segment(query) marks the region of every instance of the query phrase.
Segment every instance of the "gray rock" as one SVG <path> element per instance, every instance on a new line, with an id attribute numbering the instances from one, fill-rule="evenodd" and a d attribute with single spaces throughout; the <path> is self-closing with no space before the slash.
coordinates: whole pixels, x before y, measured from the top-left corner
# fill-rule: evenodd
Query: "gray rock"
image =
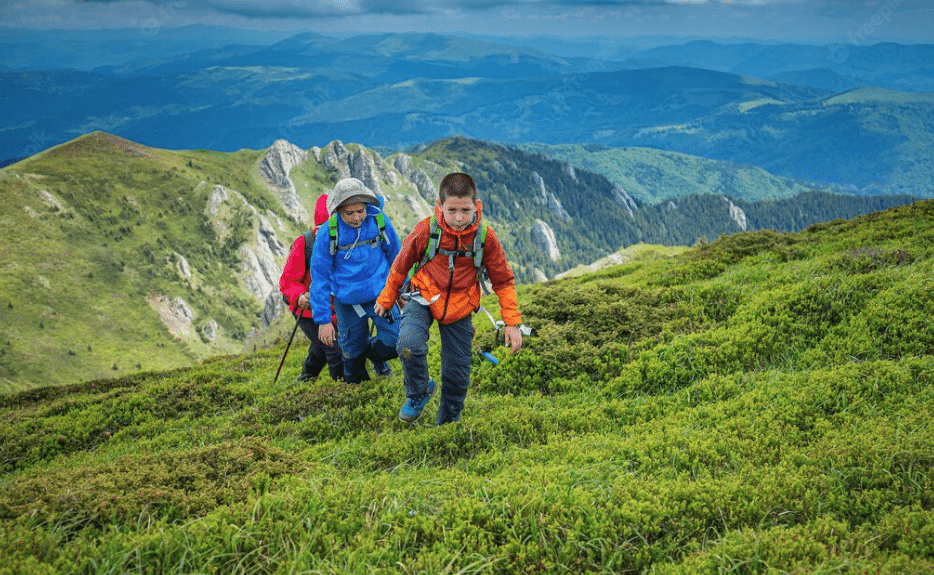
<path id="1" fill-rule="evenodd" d="M 262 312 L 260 317 L 263 328 L 270 326 L 274 321 L 280 317 L 283 313 L 284 304 L 279 291 L 277 290 L 268 294 L 265 300 Z"/>
<path id="2" fill-rule="evenodd" d="M 552 261 L 557 261 L 560 257 L 560 252 L 557 246 L 556 238 L 553 229 L 545 222 L 537 218 L 533 224 L 531 235 L 534 245 L 548 257 Z"/>
<path id="3" fill-rule="evenodd" d="M 634 218 L 634 212 L 638 210 L 638 206 L 630 195 L 626 192 L 624 188 L 618 184 L 615 184 L 613 191 L 614 200 L 625 210 L 631 218 Z"/>
<path id="4" fill-rule="evenodd" d="M 216 340 L 218 324 L 214 319 L 210 319 L 203 327 L 202 330 L 204 334 L 206 339 L 212 342 Z"/>
<path id="5" fill-rule="evenodd" d="M 368 151 L 362 146 L 351 154 L 348 159 L 348 164 L 350 172 L 350 177 L 354 177 L 358 179 L 371 190 L 378 195 L 384 195 L 381 188 L 374 159 L 371 155 L 366 153 Z"/>
<path id="6" fill-rule="evenodd" d="M 747 226 L 746 215 L 742 209 L 731 202 L 728 198 L 724 197 L 723 199 L 728 203 L 729 216 L 743 231 L 747 231 Z"/>
<path id="7" fill-rule="evenodd" d="M 350 169 L 348 163 L 349 153 L 340 140 L 334 140 L 325 147 L 321 152 L 321 161 L 327 170 L 338 173 L 340 179 L 350 177 Z"/>
<path id="8" fill-rule="evenodd" d="M 289 175 L 292 168 L 308 160 L 308 153 L 285 140 L 277 140 L 269 149 L 263 159 L 259 168 L 261 176 L 267 183 L 282 205 L 287 216 L 298 223 L 307 224 L 309 220 L 309 214 L 298 198 L 295 187 Z"/>
<path id="9" fill-rule="evenodd" d="M 546 206 L 551 213 L 565 221 L 570 221 L 571 217 L 563 207 L 560 201 L 554 194 L 547 190 L 544 180 L 537 172 L 532 172 L 532 179 L 538 194 L 538 201 L 542 204 Z"/>
<path id="10" fill-rule="evenodd" d="M 415 168 L 412 164 L 410 156 L 401 153 L 396 155 L 393 161 L 393 166 L 401 175 L 406 180 L 416 189 L 421 197 L 430 205 L 434 205 L 437 200 L 437 193 L 433 183 L 427 173 L 420 169 Z"/>

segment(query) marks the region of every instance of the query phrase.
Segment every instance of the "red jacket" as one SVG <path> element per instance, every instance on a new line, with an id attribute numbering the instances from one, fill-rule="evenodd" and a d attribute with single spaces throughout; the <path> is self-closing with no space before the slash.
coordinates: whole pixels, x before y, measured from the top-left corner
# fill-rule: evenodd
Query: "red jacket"
<path id="1" fill-rule="evenodd" d="M 279 280 L 280 291 L 288 301 L 289 307 L 294 315 L 296 308 L 296 303 L 300 295 L 309 291 L 310 279 L 309 262 L 305 260 L 305 237 L 301 235 L 294 240 Z M 327 220 L 328 216 L 326 205 L 327 195 L 323 194 L 317 198 L 314 216 L 314 232 L 316 236 L 318 227 Z M 312 318 L 312 313 L 310 308 L 302 311 L 302 316 Z"/>
<path id="2" fill-rule="evenodd" d="M 479 310 L 481 290 L 477 276 L 477 270 L 471 258 L 456 258 L 454 274 L 449 271 L 447 257 L 440 254 L 430 260 L 416 272 L 411 282 L 411 289 L 420 291 L 421 295 L 429 301 L 436 295 L 440 296 L 431 306 L 433 317 L 441 324 L 453 323 Z M 521 324 L 512 270 L 506 260 L 504 251 L 492 227 L 488 226 L 483 255 L 483 262 L 494 291 L 498 297 L 503 321 L 512 326 Z M 430 230 L 430 217 L 418 222 L 412 233 L 405 238 L 401 249 L 393 264 L 385 286 L 378 299 L 378 303 L 385 309 L 390 309 L 398 297 L 400 289 L 410 269 L 421 261 L 428 246 Z M 477 216 L 476 223 L 457 233 L 445 223 L 439 202 L 435 207 L 435 216 L 441 232 L 439 247 L 448 250 L 458 250 L 467 251 L 472 249 L 474 236 L 482 217 L 482 203 L 477 200 Z"/>

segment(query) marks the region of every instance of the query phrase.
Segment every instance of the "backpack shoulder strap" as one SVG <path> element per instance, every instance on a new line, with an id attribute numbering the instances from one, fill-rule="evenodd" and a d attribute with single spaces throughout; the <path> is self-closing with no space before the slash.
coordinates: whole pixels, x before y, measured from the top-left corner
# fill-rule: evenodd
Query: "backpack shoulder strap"
<path id="1" fill-rule="evenodd" d="M 386 232 L 386 222 L 384 213 L 380 210 L 374 217 L 378 226 L 379 232 L 380 244 L 385 255 L 391 266 L 393 262 L 389 258 L 389 241 Z"/>
<path id="2" fill-rule="evenodd" d="M 337 214 L 335 213 L 330 216 L 328 220 L 329 242 L 330 253 L 332 256 L 336 254 L 337 250 L 337 239 L 338 235 L 337 222 Z"/>
<path id="3" fill-rule="evenodd" d="M 303 233 L 304 243 L 304 255 L 305 257 L 304 262 L 306 272 L 308 269 L 308 265 L 312 255 L 313 250 L 313 246 L 316 235 L 316 230 L 312 229 L 307 231 Z"/>
<path id="4" fill-rule="evenodd" d="M 479 268 L 482 267 L 483 255 L 483 249 L 484 249 L 487 232 L 487 223 L 482 221 L 480 227 L 475 231 L 473 247 L 475 267 Z"/>
<path id="5" fill-rule="evenodd" d="M 440 241 L 441 229 L 437 222 L 436 216 L 432 215 L 430 219 L 428 243 L 424 254 L 422 258 L 416 265 L 411 268 L 407 277 L 406 284 L 411 279 L 420 268 L 437 254 Z"/>
<path id="6" fill-rule="evenodd" d="M 374 217 L 378 226 L 381 241 L 385 244 L 388 244 L 388 239 L 385 231 L 386 227 L 385 220 L 385 214 L 381 211 L 374 215 Z"/>
<path id="7" fill-rule="evenodd" d="M 483 262 L 484 249 L 488 227 L 485 221 L 481 221 L 481 226 L 475 231 L 473 248 L 474 254 L 474 263 L 477 270 L 477 278 L 481 286 L 484 293 L 490 294 L 490 291 L 486 284 L 487 272 Z"/>

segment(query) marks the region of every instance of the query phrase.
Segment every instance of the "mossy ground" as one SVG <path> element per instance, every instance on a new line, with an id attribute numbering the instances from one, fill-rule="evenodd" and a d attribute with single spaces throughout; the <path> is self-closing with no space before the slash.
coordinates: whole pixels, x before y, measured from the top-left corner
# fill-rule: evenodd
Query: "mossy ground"
<path id="1" fill-rule="evenodd" d="M 519 289 L 524 320 L 537 330 L 518 355 L 509 355 L 483 315 L 476 316 L 477 342 L 500 357 L 498 366 L 477 359 L 465 410 L 459 423 L 433 428 L 434 402 L 420 425 L 403 424 L 395 417 L 403 398 L 401 367 L 394 361 L 395 375 L 352 387 L 323 377 L 311 384 L 295 384 L 304 348 L 293 346 L 277 384 L 272 382 L 283 348 L 218 358 L 190 367 L 0 396 L 0 533 L 1 573 L 930 573 L 934 560 L 934 431 L 934 338 L 931 334 L 934 202 L 921 202 L 854 220 L 830 222 L 797 235 L 760 232 L 730 236 L 670 258 L 638 261 L 580 277 Z M 431 349 L 431 370 L 438 375 L 437 349 Z"/>

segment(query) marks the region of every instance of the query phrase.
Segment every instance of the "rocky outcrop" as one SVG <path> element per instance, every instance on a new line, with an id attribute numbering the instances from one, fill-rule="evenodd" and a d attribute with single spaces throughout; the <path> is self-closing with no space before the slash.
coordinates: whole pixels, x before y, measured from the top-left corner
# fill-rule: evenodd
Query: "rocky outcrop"
<path id="1" fill-rule="evenodd" d="M 242 281 L 247 290 L 256 297 L 265 300 L 269 293 L 278 290 L 278 281 L 281 271 L 276 259 L 285 256 L 287 252 L 285 245 L 279 240 L 275 228 L 267 216 L 259 213 L 257 209 L 246 201 L 242 194 L 234 190 L 229 190 L 217 184 L 210 195 L 206 212 L 219 242 L 223 242 L 232 233 L 231 224 L 244 216 L 244 212 L 253 218 L 253 228 L 257 230 L 252 242 L 241 245 L 238 251 L 242 265 Z"/>
<path id="2" fill-rule="evenodd" d="M 537 218 L 532 225 L 531 237 L 534 245 L 552 261 L 557 261 L 560 257 L 560 252 L 557 246 L 556 238 L 553 229 L 545 222 Z"/>
<path id="3" fill-rule="evenodd" d="M 563 207 L 561 203 L 553 193 L 547 190 L 544 180 L 537 172 L 533 172 L 531 177 L 537 192 L 537 198 L 540 203 L 546 206 L 551 213 L 565 221 L 570 221 L 571 217 Z"/>
<path id="4" fill-rule="evenodd" d="M 215 341 L 217 336 L 217 332 L 218 326 L 217 322 L 213 319 L 211 319 L 203 326 L 202 331 L 204 335 L 205 339 L 211 342 Z"/>
<path id="5" fill-rule="evenodd" d="M 305 224 L 309 223 L 309 214 L 298 198 L 295 187 L 289 175 L 292 168 L 308 160 L 308 153 L 285 140 L 277 140 L 269 149 L 263 159 L 259 168 L 261 176 L 267 183 L 282 205 L 287 216 L 298 223 Z"/>
<path id="6" fill-rule="evenodd" d="M 747 231 L 747 225 L 746 216 L 743 210 L 731 202 L 727 197 L 722 198 L 727 202 L 730 217 L 743 231 Z"/>
<path id="7" fill-rule="evenodd" d="M 432 206 L 423 201 L 419 198 L 414 197 L 410 195 L 408 195 L 403 197 L 410 211 L 411 211 L 416 215 L 418 219 L 423 219 L 431 216 L 433 212 Z"/>
<path id="8" fill-rule="evenodd" d="M 269 293 L 265 300 L 262 312 L 260 318 L 263 329 L 269 326 L 282 315 L 284 306 L 281 294 L 278 290 Z"/>
<path id="9" fill-rule="evenodd" d="M 195 334 L 193 322 L 195 315 L 192 309 L 182 298 L 178 297 L 172 300 L 165 296 L 158 295 L 147 298 L 147 303 L 158 315 L 171 334 L 176 338 L 188 342 L 193 341 Z"/>
<path id="10" fill-rule="evenodd" d="M 399 153 L 393 160 L 393 166 L 401 175 L 406 180 L 417 190 L 419 194 L 428 204 L 433 206 L 437 200 L 437 193 L 433 184 L 427 173 L 420 169 L 415 168 L 412 164 L 411 157 L 403 153 Z"/>
<path id="11" fill-rule="evenodd" d="M 353 153 L 348 157 L 348 165 L 351 177 L 357 178 L 376 194 L 385 196 L 382 191 L 374 158 L 369 154 L 365 148 L 361 146 Z"/>
<path id="12" fill-rule="evenodd" d="M 274 230 L 265 216 L 258 215 L 259 224 L 254 247 L 247 245 L 241 246 L 239 253 L 243 264 L 244 282 L 248 290 L 257 297 L 264 299 L 272 292 L 278 292 L 278 281 L 281 274 L 281 269 L 276 262 L 276 257 L 285 255 L 285 247 L 279 240 Z"/>
<path id="13" fill-rule="evenodd" d="M 320 160 L 328 171 L 338 172 L 339 179 L 350 177 L 351 173 L 348 161 L 349 157 L 349 153 L 340 140 L 334 140 L 321 150 L 320 156 Z"/>
<path id="14" fill-rule="evenodd" d="M 65 212 L 65 207 L 59 199 L 52 194 L 46 190 L 40 190 L 39 193 L 42 198 L 51 208 L 60 212 Z"/>
<path id="15" fill-rule="evenodd" d="M 613 190 L 613 195 L 614 199 L 628 214 L 630 218 L 634 218 L 634 212 L 638 210 L 638 206 L 631 196 L 627 193 L 623 187 L 618 184 L 615 184 Z"/>
<path id="16" fill-rule="evenodd" d="M 192 277 L 189 264 L 186 258 L 179 254 L 177 255 L 178 261 L 178 269 L 180 274 L 183 279 L 190 281 Z"/>

